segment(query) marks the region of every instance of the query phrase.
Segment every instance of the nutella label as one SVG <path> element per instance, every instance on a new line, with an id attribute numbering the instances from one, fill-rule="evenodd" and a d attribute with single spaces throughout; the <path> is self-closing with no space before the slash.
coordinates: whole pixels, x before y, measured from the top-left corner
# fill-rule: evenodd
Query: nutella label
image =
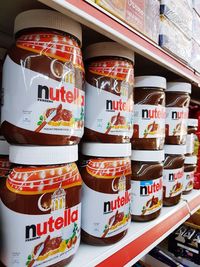
<path id="1" fill-rule="evenodd" d="M 133 73 L 133 65 L 127 62 L 121 61 L 112 60 L 104 61 L 95 62 L 91 63 L 88 69 L 90 75 L 94 75 L 93 81 L 97 82 L 96 83 L 96 87 L 87 82 L 86 85 L 86 116 L 85 127 L 92 130 L 103 134 L 110 135 L 121 135 L 125 136 L 132 137 L 133 131 L 133 84 L 134 80 Z M 105 81 L 103 80 L 105 77 Z"/>
<path id="2" fill-rule="evenodd" d="M 83 72 L 83 67 L 81 51 L 76 42 L 68 37 L 60 36 L 55 34 L 45 33 L 37 33 L 39 34 L 23 35 L 17 41 L 16 46 L 30 54 L 25 58 L 21 59 L 18 65 L 8 55 L 5 61 L 3 73 L 3 93 L 4 97 L 2 111 L 2 122 L 6 121 L 20 128 L 34 132 L 56 135 L 60 135 L 82 137 L 83 133 L 84 115 L 84 103 L 85 101 L 84 92 L 75 86 L 76 83 L 75 68 Z M 34 65 L 37 58 L 41 65 L 38 66 L 38 71 L 41 67 L 41 73 L 31 69 L 31 64 Z M 45 61 L 43 67 L 43 59 Z"/>
<path id="3" fill-rule="evenodd" d="M 193 134 L 187 134 L 186 143 L 186 154 L 192 154 L 194 153 L 195 143 L 195 135 Z"/>
<path id="4" fill-rule="evenodd" d="M 31 266 L 35 267 L 40 266 L 50 266 L 68 258 L 77 251 L 80 241 L 81 204 L 77 201 L 75 205 L 71 199 L 70 188 L 82 185 L 81 178 L 75 163 L 65 165 L 52 167 L 19 167 L 12 169 L 6 181 L 6 187 L 13 199 L 17 199 L 16 206 L 10 199 L 3 195 L 0 204 L 0 211 L 2 215 L 1 226 L 1 231 L 3 235 L 2 242 L 3 241 L 1 258 L 5 266 Z M 13 228 L 13 221 L 15 225 Z"/>
<path id="5" fill-rule="evenodd" d="M 165 115 L 166 117 L 165 111 L 165 107 L 164 107 L 160 105 L 156 106 L 157 105 L 145 105 L 135 104 L 134 107 L 134 132 L 133 137 L 136 138 L 160 138 L 165 137 Z"/>
<path id="6" fill-rule="evenodd" d="M 180 108 L 170 107 L 166 107 L 166 136 L 183 136 L 187 134 L 187 126 L 188 112 L 188 108 Z"/>
<path id="7" fill-rule="evenodd" d="M 166 198 L 173 197 L 178 195 L 182 192 L 183 188 L 183 174 L 184 176 L 183 168 L 180 168 L 176 169 L 164 169 L 163 172 L 163 185 L 165 189 L 164 191 L 165 193 L 164 197 Z"/>
<path id="8" fill-rule="evenodd" d="M 93 236 L 101 238 L 106 238 L 114 236 L 128 229 L 130 225 L 131 218 L 130 213 L 130 208 L 131 194 L 130 190 L 123 190 L 115 194 L 106 194 L 95 191 L 90 188 L 85 184 L 83 184 L 82 199 L 82 217 L 81 226 L 84 231 Z"/>
<path id="9" fill-rule="evenodd" d="M 157 179 L 146 181 L 137 181 L 131 180 L 131 213 L 132 215 L 143 216 L 152 214 L 161 209 L 162 205 L 163 180 L 162 177 Z"/>
<path id="10" fill-rule="evenodd" d="M 80 226 L 81 206 L 80 204 L 68 209 L 61 209 L 53 211 L 49 214 L 43 215 L 29 215 L 17 213 L 7 208 L 0 199 L 0 208 L 1 214 L 3 214 L 1 222 L 3 227 L 2 235 L 3 235 L 2 239 L 4 243 L 2 247 L 2 252 L 1 259 L 5 266 L 11 266 L 15 267 L 30 266 L 34 267 L 41 266 L 49 266 L 57 263 L 73 255 L 78 249 L 80 241 Z M 15 226 L 13 228 L 13 221 Z"/>
<path id="11" fill-rule="evenodd" d="M 183 179 L 183 191 L 187 191 L 186 192 L 191 190 L 193 189 L 194 181 L 194 171 L 190 171 L 192 172 L 184 172 Z"/>

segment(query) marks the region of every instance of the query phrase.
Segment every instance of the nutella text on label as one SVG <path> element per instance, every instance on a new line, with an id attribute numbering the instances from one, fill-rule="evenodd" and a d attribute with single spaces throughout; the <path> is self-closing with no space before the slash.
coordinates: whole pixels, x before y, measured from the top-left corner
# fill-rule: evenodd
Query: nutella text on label
<path id="1" fill-rule="evenodd" d="M 191 191 L 193 189 L 194 181 L 194 171 L 190 171 L 192 172 L 184 172 L 183 179 L 183 191 Z"/>
<path id="2" fill-rule="evenodd" d="M 163 172 L 163 179 L 164 193 L 165 193 L 164 197 L 166 198 L 173 197 L 178 195 L 182 192 L 183 188 L 183 177 L 184 171 L 183 173 L 183 168 L 180 168 L 176 169 L 164 169 Z"/>
<path id="3" fill-rule="evenodd" d="M 134 215 L 140 215 L 138 216 L 144 215 L 148 215 L 154 213 L 160 209 L 161 209 L 162 205 L 162 190 L 163 182 L 162 178 L 158 178 L 158 179 L 146 181 L 139 181 L 131 180 L 131 192 L 132 196 L 131 201 L 131 214 Z"/>

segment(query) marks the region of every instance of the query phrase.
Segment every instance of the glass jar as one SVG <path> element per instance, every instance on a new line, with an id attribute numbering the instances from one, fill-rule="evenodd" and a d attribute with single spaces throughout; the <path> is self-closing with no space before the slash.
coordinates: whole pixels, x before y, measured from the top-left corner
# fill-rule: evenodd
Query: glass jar
<path id="1" fill-rule="evenodd" d="M 163 176 L 163 205 L 166 206 L 172 206 L 178 204 L 180 200 L 182 194 L 183 186 L 184 165 L 186 146 L 184 145 L 165 145 L 164 149 L 165 153 L 164 169 Z"/>
<path id="2" fill-rule="evenodd" d="M 158 151 L 136 150 L 132 150 L 131 163 L 132 161 L 132 168 L 131 191 L 132 196 L 131 199 L 131 216 L 133 221 L 149 221 L 154 219 L 158 217 L 160 213 L 162 206 L 163 182 L 163 166 L 164 154 L 163 150 Z"/>
<path id="3" fill-rule="evenodd" d="M 166 97 L 166 131 L 165 144 L 178 145 L 182 144 L 186 144 L 187 129 L 188 109 L 190 101 L 191 85 L 190 83 L 176 82 L 169 82 L 168 84 L 167 82 Z"/>
<path id="4" fill-rule="evenodd" d="M 106 143 L 129 143 L 133 133 L 133 97 L 134 75 L 134 52 L 114 42 L 103 42 L 90 45 L 85 51 L 84 55 L 86 72 L 86 103 L 85 125 L 84 140 L 86 141 Z"/>
<path id="5" fill-rule="evenodd" d="M 185 158 L 184 165 L 184 169 L 183 186 L 183 194 L 187 194 L 191 192 L 193 190 L 194 184 L 194 175 L 196 168 L 197 161 L 197 157 L 195 156 L 186 156 Z"/>
<path id="6" fill-rule="evenodd" d="M 1 231 L 2 250 L 0 262 L 7 266 L 13 266 L 13 262 L 17 262 L 18 266 L 64 266 L 71 261 L 78 249 L 80 241 L 81 203 L 80 196 L 82 180 L 75 162 L 78 158 L 78 150 L 77 145 L 73 146 L 58 146 L 54 147 L 28 146 L 22 146 L 10 145 L 10 160 L 13 164 L 7 179 L 3 179 L 0 189 L 0 193 Z"/>
<path id="7" fill-rule="evenodd" d="M 21 13 L 16 17 L 14 30 L 16 39 L 16 43 L 8 52 L 4 65 L 3 77 L 4 99 L 4 103 L 2 107 L 2 133 L 8 142 L 14 144 L 53 145 L 70 145 L 77 144 L 82 136 L 84 127 L 83 123 L 84 117 L 84 92 L 82 87 L 84 72 L 81 50 L 82 32 L 79 24 L 66 16 L 55 11 L 42 9 L 43 10 L 31 10 Z"/>
<path id="8" fill-rule="evenodd" d="M 130 225 L 131 217 L 130 212 L 131 190 L 131 161 L 130 163 L 131 148 L 131 144 L 118 144 L 84 143 L 83 142 L 81 152 L 83 153 L 79 163 L 80 168 L 79 169 L 83 180 L 82 201 L 82 232 L 81 237 L 84 242 L 93 245 L 108 245 L 116 243 L 125 236 Z"/>
<path id="9" fill-rule="evenodd" d="M 164 145 L 165 135 L 165 96 L 164 89 L 166 89 L 166 80 L 164 77 L 156 76 L 140 76 L 135 78 L 135 95 L 134 99 L 135 103 L 134 108 L 134 131 L 133 136 L 131 140 L 132 144 L 132 148 L 138 150 L 159 150 L 163 149 Z"/>
<path id="10" fill-rule="evenodd" d="M 186 155 L 188 156 L 192 156 L 193 154 L 197 156 L 198 154 L 199 145 L 199 141 L 197 136 L 196 133 L 198 129 L 198 120 L 196 119 L 188 119 L 187 126 L 188 124 L 187 131 L 186 148 Z"/>

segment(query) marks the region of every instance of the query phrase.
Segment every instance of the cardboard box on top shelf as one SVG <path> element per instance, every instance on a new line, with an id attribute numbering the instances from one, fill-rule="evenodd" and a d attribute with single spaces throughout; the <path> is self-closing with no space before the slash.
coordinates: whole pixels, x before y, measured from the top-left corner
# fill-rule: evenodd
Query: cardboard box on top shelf
<path id="1" fill-rule="evenodd" d="M 200 46 L 193 38 L 192 40 L 192 50 L 191 55 L 190 66 L 196 71 L 200 73 Z"/>
<path id="2" fill-rule="evenodd" d="M 125 16 L 126 2 L 126 0 L 96 0 L 96 4 L 97 4 L 106 10 L 110 13 L 119 18 L 122 20 L 124 20 Z"/>
<path id="3" fill-rule="evenodd" d="M 165 16 L 166 17 L 178 27 L 186 36 L 189 40 L 192 36 L 192 25 L 193 15 L 192 4 L 191 0 L 161 0 L 160 10 L 160 14 Z"/>
<path id="4" fill-rule="evenodd" d="M 159 0 L 145 0 L 145 32 L 147 36 L 155 42 L 158 43 L 159 37 L 160 18 L 160 4 Z"/>
<path id="5" fill-rule="evenodd" d="M 197 11 L 193 10 L 193 27 L 192 36 L 195 41 L 200 45 L 200 16 L 195 12 Z"/>
<path id="6" fill-rule="evenodd" d="M 184 35 L 182 31 L 179 30 L 174 23 L 172 23 L 169 19 L 164 16 L 161 16 L 160 21 L 159 45 L 164 49 L 172 54 L 176 57 L 187 63 L 191 60 L 192 43 L 190 39 L 189 39 Z"/>
<path id="7" fill-rule="evenodd" d="M 200 1 L 198 0 L 193 0 L 193 7 L 196 12 L 200 15 Z"/>

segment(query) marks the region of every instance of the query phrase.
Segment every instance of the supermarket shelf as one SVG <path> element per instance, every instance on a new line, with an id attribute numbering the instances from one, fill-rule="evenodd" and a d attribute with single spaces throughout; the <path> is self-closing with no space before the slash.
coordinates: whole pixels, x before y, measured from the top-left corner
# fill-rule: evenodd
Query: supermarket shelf
<path id="1" fill-rule="evenodd" d="M 80 262 L 82 267 L 92 267 L 96 266 L 100 267 L 107 266 L 105 267 L 118 266 L 118 267 L 125 266 L 131 266 L 165 238 L 180 225 L 189 218 L 190 214 L 187 203 L 186 201 L 182 200 L 177 206 L 171 207 L 166 207 L 162 210 L 161 214 L 157 219 L 150 222 L 140 223 L 132 222 L 129 230 L 127 235 L 119 242 L 113 245 L 104 247 L 100 247 L 87 245 L 82 243 L 79 249 L 77 254 L 74 258 L 69 267 L 75 267 L 80 266 Z M 197 195 L 196 194 L 192 194 L 196 199 Z M 192 196 L 190 201 L 192 201 Z"/>
<path id="2" fill-rule="evenodd" d="M 200 207 L 200 190 L 193 190 L 190 194 L 186 195 L 183 195 L 182 198 L 184 200 L 187 202 L 189 210 L 190 210 L 190 214 L 192 214 L 196 212 Z"/>
<path id="3" fill-rule="evenodd" d="M 122 44 L 132 49 L 139 54 L 162 66 L 171 71 L 192 82 L 196 85 L 200 86 L 200 79 L 199 75 L 195 74 L 194 70 L 190 68 L 185 64 L 180 61 L 162 49 L 157 45 L 136 31 L 127 26 L 120 22 L 111 15 L 109 15 L 104 12 L 95 4 L 88 3 L 82 0 L 38 0 L 41 2 L 69 16 L 92 29 Z"/>

